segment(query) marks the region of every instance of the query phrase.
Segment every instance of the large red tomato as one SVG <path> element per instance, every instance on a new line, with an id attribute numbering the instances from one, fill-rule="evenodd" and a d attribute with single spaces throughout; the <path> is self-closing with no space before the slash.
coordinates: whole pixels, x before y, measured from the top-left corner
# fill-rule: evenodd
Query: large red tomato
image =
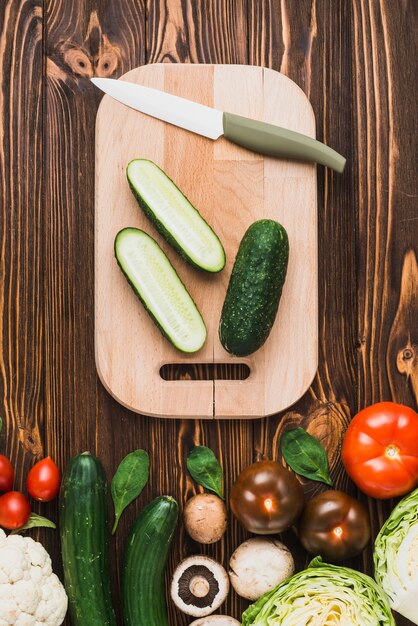
<path id="1" fill-rule="evenodd" d="M 418 414 L 407 406 L 390 402 L 382 402 L 370 406 L 362 410 L 353 418 L 347 430 L 342 449 L 342 459 L 348 474 L 361 490 L 370 496 L 381 499 L 400 496 L 412 490 L 418 483 Z"/>

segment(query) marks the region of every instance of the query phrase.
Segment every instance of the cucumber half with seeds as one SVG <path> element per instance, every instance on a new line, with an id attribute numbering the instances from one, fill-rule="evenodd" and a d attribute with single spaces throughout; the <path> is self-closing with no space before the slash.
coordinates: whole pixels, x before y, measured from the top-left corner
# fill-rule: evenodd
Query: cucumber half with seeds
<path id="1" fill-rule="evenodd" d="M 140 206 L 144 212 L 167 241 L 184 259 L 194 266 L 212 273 L 220 272 L 225 267 L 225 251 L 217 235 L 170 178 L 152 161 L 144 159 L 135 159 L 128 164 L 127 171 L 128 182 Z"/>
<path id="2" fill-rule="evenodd" d="M 152 318 L 162 332 L 176 348 L 183 352 L 190 353 L 198 351 L 203 345 L 206 339 L 207 333 L 206 327 L 202 317 L 193 300 L 167 257 L 155 240 L 143 231 L 135 228 L 125 228 L 116 235 L 115 242 L 115 255 L 118 263 L 128 281 Z"/>

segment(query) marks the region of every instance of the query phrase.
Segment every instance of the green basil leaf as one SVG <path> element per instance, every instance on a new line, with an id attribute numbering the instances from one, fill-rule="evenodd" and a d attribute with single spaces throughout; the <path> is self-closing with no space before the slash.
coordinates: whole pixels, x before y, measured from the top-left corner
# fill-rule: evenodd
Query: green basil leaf
<path id="1" fill-rule="evenodd" d="M 139 449 L 127 455 L 121 462 L 113 478 L 111 486 L 111 492 L 115 509 L 115 521 L 111 534 L 115 533 L 121 516 L 126 507 L 136 498 L 139 496 L 147 483 L 149 478 L 149 457 L 146 451 Z"/>
<path id="2" fill-rule="evenodd" d="M 37 527 L 46 527 L 56 529 L 56 524 L 50 520 L 46 518 L 35 513 L 31 513 L 29 518 L 25 525 L 24 525 L 18 529 L 13 530 L 10 534 L 18 534 L 29 529 Z"/>
<path id="3" fill-rule="evenodd" d="M 285 432 L 282 438 L 282 454 L 287 464 L 298 474 L 307 478 L 332 486 L 332 482 L 330 476 L 328 459 L 325 451 L 321 443 L 315 438 L 302 428 L 296 428 Z"/>
<path id="4" fill-rule="evenodd" d="M 220 498 L 224 499 L 222 485 L 222 469 L 220 464 L 213 451 L 205 446 L 196 446 L 190 451 L 187 461 L 187 467 L 193 479 L 200 485 L 216 493 Z"/>

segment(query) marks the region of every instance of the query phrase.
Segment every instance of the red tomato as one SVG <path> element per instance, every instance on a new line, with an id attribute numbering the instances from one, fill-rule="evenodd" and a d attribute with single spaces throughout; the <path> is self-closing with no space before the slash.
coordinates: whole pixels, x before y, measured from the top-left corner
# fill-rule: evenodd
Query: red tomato
<path id="1" fill-rule="evenodd" d="M 49 456 L 34 465 L 29 472 L 27 479 L 27 489 L 30 495 L 35 499 L 41 501 L 49 501 L 53 499 L 57 496 L 60 487 L 61 477 L 59 469 L 53 460 Z"/>
<path id="2" fill-rule="evenodd" d="M 30 505 L 26 497 L 22 493 L 15 491 L 11 491 L 0 497 L 0 526 L 11 530 L 20 528 L 28 521 L 30 514 Z"/>
<path id="3" fill-rule="evenodd" d="M 382 402 L 370 406 L 362 410 L 354 417 L 347 430 L 342 449 L 342 459 L 348 474 L 361 490 L 370 496 L 381 499 L 400 496 L 412 490 L 418 483 L 418 414 L 407 406 L 390 402 Z"/>
<path id="4" fill-rule="evenodd" d="M 9 460 L 4 456 L 0 454 L 0 491 L 8 491 L 12 489 L 13 485 L 14 475 L 14 471 L 12 466 Z"/>

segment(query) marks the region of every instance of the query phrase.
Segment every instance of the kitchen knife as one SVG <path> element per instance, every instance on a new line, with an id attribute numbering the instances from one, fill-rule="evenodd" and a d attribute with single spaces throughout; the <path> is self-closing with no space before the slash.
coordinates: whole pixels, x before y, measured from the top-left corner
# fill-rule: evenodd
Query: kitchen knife
<path id="1" fill-rule="evenodd" d="M 234 143 L 258 153 L 272 156 L 318 163 L 342 173 L 345 167 L 346 159 L 330 147 L 306 135 L 271 124 L 215 109 L 166 92 L 121 80 L 105 78 L 91 78 L 94 85 L 123 104 L 146 114 L 187 130 L 215 140 L 222 136 Z"/>

